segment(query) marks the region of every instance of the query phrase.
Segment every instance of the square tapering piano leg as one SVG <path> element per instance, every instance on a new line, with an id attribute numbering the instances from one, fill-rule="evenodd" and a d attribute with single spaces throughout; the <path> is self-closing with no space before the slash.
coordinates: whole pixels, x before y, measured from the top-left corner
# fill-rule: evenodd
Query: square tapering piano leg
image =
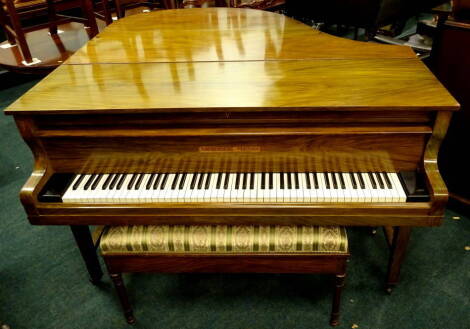
<path id="1" fill-rule="evenodd" d="M 100 281 L 103 274 L 96 252 L 96 248 L 93 242 L 93 240 L 88 226 L 84 225 L 74 225 L 70 226 L 76 242 L 86 266 L 90 276 L 90 280 L 93 284 L 97 284 Z"/>
<path id="2" fill-rule="evenodd" d="M 398 284 L 401 267 L 405 257 L 406 251 L 407 246 L 410 238 L 411 232 L 411 227 L 401 226 L 403 227 L 394 227 L 393 232 L 393 238 L 392 243 L 390 247 L 390 254 L 387 277 L 386 287 L 386 291 L 390 294 L 395 286 Z"/>

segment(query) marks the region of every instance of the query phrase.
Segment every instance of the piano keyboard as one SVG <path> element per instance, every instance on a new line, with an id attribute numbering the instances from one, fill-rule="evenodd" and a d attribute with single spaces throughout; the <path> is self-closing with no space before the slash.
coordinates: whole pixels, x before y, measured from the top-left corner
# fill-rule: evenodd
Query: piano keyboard
<path id="1" fill-rule="evenodd" d="M 338 203 L 351 202 L 407 202 L 407 195 L 397 173 L 383 172 L 355 173 L 336 173 L 328 172 L 318 173 L 310 172 L 308 173 L 147 173 L 123 174 L 79 174 L 74 176 L 62 196 L 62 202 L 67 203 L 148 203 L 171 202 L 191 203 L 208 202 L 241 203 L 267 203 L 294 202 L 301 203 L 324 202 Z"/>

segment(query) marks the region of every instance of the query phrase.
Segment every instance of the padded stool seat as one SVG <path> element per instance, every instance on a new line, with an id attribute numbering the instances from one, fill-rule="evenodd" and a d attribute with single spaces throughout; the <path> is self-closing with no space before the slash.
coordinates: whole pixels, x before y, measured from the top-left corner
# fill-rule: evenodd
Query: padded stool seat
<path id="1" fill-rule="evenodd" d="M 348 250 L 348 242 L 346 232 L 343 227 L 309 226 L 245 226 L 217 225 L 209 226 L 187 225 L 160 225 L 156 226 L 123 226 L 107 227 L 101 238 L 100 246 L 103 255 L 121 254 L 187 253 L 192 254 L 199 253 L 291 253 L 346 254 Z"/>
<path id="2" fill-rule="evenodd" d="M 100 246 L 103 257 L 118 294 L 126 318 L 129 323 L 135 322 L 133 314 L 122 279 L 121 272 L 165 272 L 170 273 L 193 272 L 282 273 L 326 273 L 335 275 L 336 279 L 330 325 L 339 325 L 339 314 L 340 296 L 344 283 L 346 268 L 346 261 L 349 255 L 346 231 L 344 227 L 307 226 L 224 225 L 146 225 L 142 226 L 121 226 L 107 227 L 101 237 Z"/>

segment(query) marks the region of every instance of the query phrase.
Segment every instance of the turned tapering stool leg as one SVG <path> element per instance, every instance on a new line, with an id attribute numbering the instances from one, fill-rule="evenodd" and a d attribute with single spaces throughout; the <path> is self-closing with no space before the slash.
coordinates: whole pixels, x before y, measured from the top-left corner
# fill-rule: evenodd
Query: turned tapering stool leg
<path id="1" fill-rule="evenodd" d="M 124 315 L 128 323 L 131 324 L 135 323 L 135 319 L 133 315 L 133 312 L 128 299 L 127 292 L 122 279 L 122 276 L 119 272 L 118 274 L 112 273 L 110 276 L 113 282 L 119 298 L 121 305 L 123 309 Z"/>
<path id="2" fill-rule="evenodd" d="M 342 291 L 344 286 L 346 274 L 339 274 L 335 276 L 335 290 L 333 300 L 332 311 L 330 320 L 330 324 L 331 326 L 335 326 L 339 325 L 340 306 L 341 296 Z"/>

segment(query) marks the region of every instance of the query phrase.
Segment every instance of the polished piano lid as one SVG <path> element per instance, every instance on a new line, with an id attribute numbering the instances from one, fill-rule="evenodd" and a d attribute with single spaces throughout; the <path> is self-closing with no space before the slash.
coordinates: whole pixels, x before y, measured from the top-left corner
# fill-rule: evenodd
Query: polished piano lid
<path id="1" fill-rule="evenodd" d="M 408 47 L 383 45 L 353 41 L 328 35 L 287 17 L 274 13 L 249 9 L 217 8 L 199 9 L 165 10 L 131 16 L 113 23 L 7 109 L 6 113 L 102 113 L 238 111 L 334 110 L 458 110 L 458 103 L 453 98 Z"/>

